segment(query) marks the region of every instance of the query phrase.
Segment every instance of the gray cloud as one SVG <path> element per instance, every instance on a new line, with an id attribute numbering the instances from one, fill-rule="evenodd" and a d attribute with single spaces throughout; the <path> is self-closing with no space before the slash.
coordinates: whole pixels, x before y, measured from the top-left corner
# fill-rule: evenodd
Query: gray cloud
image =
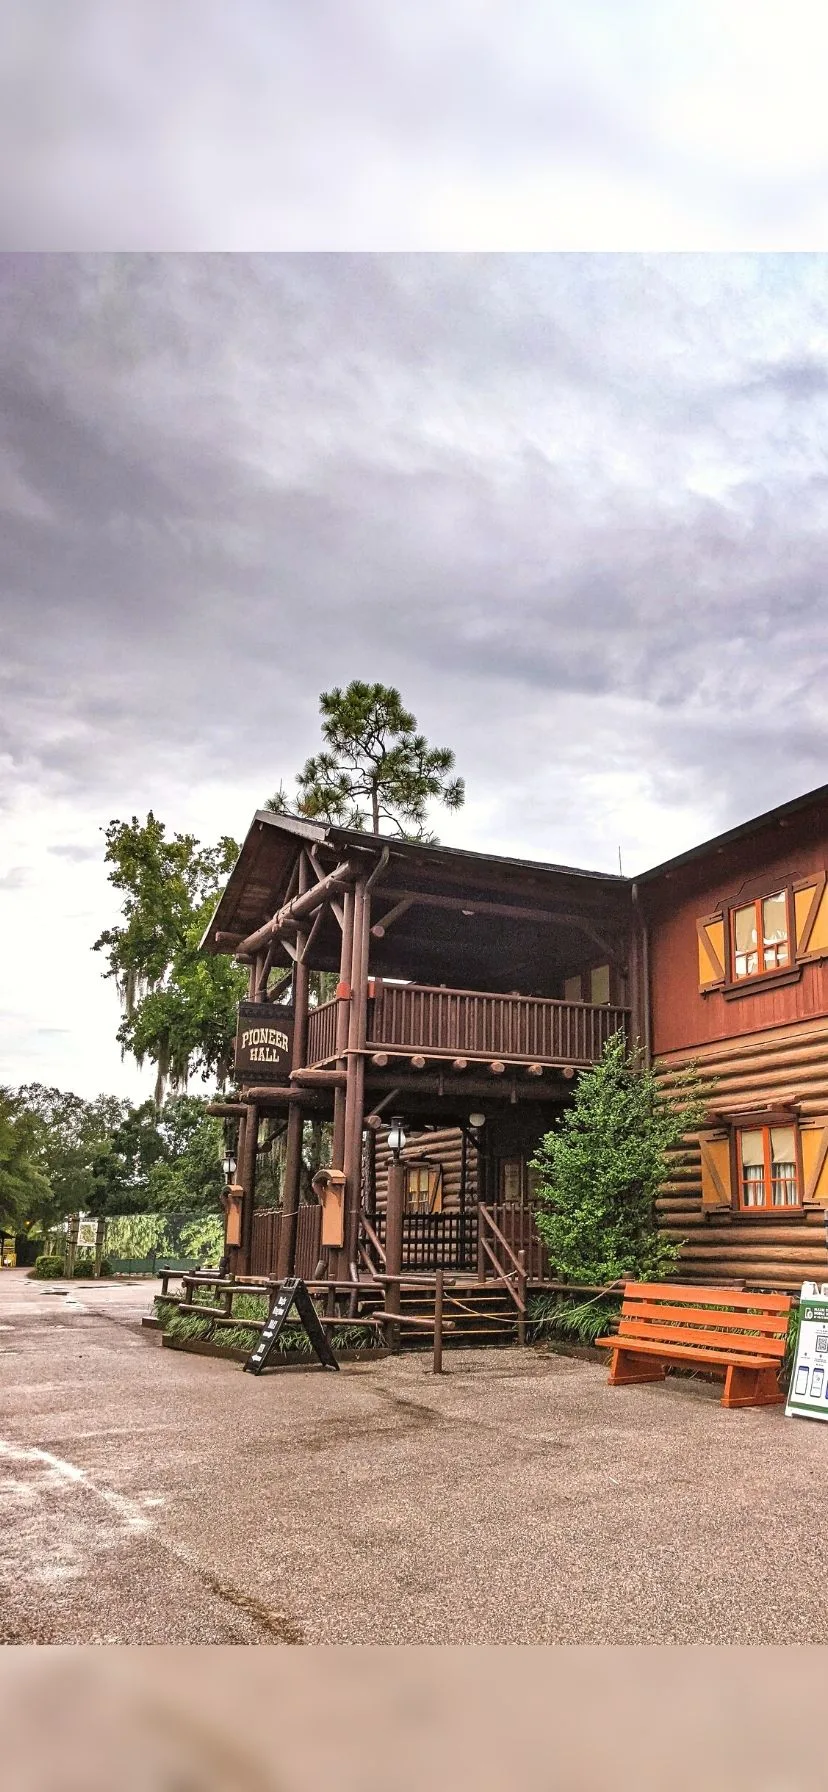
<path id="1" fill-rule="evenodd" d="M 214 780 L 261 796 L 292 774 L 315 743 L 317 691 L 358 674 L 398 681 L 431 737 L 454 743 L 473 798 L 490 803 L 491 845 L 530 765 L 539 775 L 530 800 L 548 835 L 538 850 L 554 857 L 563 814 L 586 854 L 614 863 L 590 780 L 602 775 L 650 806 L 649 822 L 613 820 L 657 859 L 659 808 L 705 810 L 712 829 L 823 778 L 826 746 L 821 694 L 825 643 L 826 478 L 821 433 L 804 398 L 820 402 L 820 364 L 811 347 L 825 316 L 823 258 L 200 256 L 9 257 L 1 264 L 5 426 L 0 485 L 7 545 L 0 745 L 18 780 L 105 817 Z M 69 862 L 100 856 L 100 837 L 50 848 Z"/>

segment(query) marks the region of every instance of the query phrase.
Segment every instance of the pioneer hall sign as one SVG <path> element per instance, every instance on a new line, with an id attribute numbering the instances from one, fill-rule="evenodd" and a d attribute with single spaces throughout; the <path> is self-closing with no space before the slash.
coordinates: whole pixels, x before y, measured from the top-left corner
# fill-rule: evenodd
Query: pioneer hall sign
<path id="1" fill-rule="evenodd" d="M 234 1072 L 240 1082 L 287 1082 L 290 1074 L 293 1038 L 294 1016 L 292 1009 L 271 1004 L 246 1002 L 239 1004 Z"/>

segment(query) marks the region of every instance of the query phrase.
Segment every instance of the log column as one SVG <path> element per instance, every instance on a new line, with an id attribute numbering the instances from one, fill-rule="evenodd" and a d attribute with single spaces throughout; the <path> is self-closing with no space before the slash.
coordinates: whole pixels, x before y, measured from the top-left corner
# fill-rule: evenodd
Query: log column
<path id="1" fill-rule="evenodd" d="M 250 1273 L 255 1195 L 256 1151 L 258 1136 L 259 1111 L 256 1103 L 247 1102 L 240 1124 L 237 1152 L 236 1184 L 243 1189 L 241 1220 L 241 1244 L 237 1247 L 224 1247 L 230 1275 L 246 1275 Z M 250 965 L 248 995 L 249 1001 L 260 1001 L 259 978 L 261 963 L 259 955 L 254 954 Z"/>
<path id="2" fill-rule="evenodd" d="M 302 1164 L 303 1108 L 299 1101 L 289 1101 L 288 1112 L 277 1274 L 281 1279 L 294 1273 L 297 1226 Z M 297 958 L 294 969 L 293 985 L 294 1028 L 291 1070 L 301 1069 L 306 1065 L 309 971 L 303 957 L 307 939 L 307 928 L 299 927 L 296 941 Z M 303 852 L 299 867 L 298 895 L 303 896 L 309 888 L 310 880 L 306 856 Z"/>
<path id="3" fill-rule="evenodd" d="M 348 1023 L 347 1072 L 345 1101 L 343 1166 L 346 1178 L 344 1243 L 338 1262 L 337 1280 L 347 1280 L 350 1275 L 350 1265 L 356 1258 L 361 1196 L 362 1136 L 364 1113 L 365 1046 L 367 1027 L 367 996 L 368 942 L 370 926 L 370 898 L 366 893 L 364 881 L 359 881 L 354 889 L 353 908 L 350 1011 Z"/>

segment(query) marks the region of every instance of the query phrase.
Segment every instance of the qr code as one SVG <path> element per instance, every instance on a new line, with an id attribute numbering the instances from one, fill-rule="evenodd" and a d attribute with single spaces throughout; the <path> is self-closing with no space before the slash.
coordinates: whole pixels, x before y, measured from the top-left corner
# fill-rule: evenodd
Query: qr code
<path id="1" fill-rule="evenodd" d="M 828 1352 L 828 1333 L 817 1334 L 816 1343 L 816 1349 L 818 1353 Z"/>

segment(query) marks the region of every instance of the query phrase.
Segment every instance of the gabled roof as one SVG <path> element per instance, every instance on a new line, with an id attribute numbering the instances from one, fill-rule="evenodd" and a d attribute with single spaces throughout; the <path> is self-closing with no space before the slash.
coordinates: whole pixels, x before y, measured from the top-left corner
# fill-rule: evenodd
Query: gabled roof
<path id="1" fill-rule="evenodd" d="M 717 853 L 730 845 L 759 833 L 765 828 L 770 827 L 820 805 L 828 805 L 828 785 L 824 785 L 765 812 L 722 833 L 638 875 L 633 881 L 642 884 L 655 879 L 661 875 L 702 859 L 707 855 Z"/>

